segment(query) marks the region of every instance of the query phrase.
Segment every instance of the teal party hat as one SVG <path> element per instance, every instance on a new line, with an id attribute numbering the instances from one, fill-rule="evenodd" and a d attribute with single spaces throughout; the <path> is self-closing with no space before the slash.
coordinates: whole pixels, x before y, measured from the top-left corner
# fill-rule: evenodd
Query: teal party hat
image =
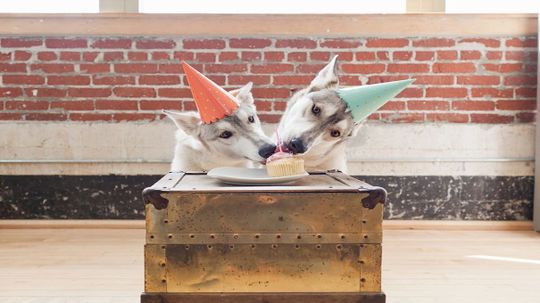
<path id="1" fill-rule="evenodd" d="M 415 81 L 413 79 L 407 79 L 409 80 L 404 80 L 381 83 L 370 85 L 359 86 L 343 88 L 338 90 L 338 93 L 341 99 L 346 102 L 355 122 L 360 122 L 384 105 L 384 104 L 404 90 L 408 85 Z"/>

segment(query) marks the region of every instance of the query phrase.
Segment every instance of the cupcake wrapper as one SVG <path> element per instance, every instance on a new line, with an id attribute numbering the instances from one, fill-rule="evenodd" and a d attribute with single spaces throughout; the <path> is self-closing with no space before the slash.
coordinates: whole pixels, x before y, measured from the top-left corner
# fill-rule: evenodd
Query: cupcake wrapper
<path id="1" fill-rule="evenodd" d="M 267 164 L 267 172 L 269 176 L 276 177 L 294 175 L 302 174 L 305 171 L 304 166 L 304 159 L 297 159 L 291 158 L 289 159 L 282 159 L 273 161 Z"/>

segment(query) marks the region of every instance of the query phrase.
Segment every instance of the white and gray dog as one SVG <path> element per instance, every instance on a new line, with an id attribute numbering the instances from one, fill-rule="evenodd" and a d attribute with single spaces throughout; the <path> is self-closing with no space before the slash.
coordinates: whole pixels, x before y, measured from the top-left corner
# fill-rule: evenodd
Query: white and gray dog
<path id="1" fill-rule="evenodd" d="M 173 161 L 171 165 L 171 171 L 208 171 L 215 167 L 228 166 L 238 166 L 247 167 L 252 166 L 253 162 L 262 162 L 274 152 L 276 146 L 269 137 L 264 134 L 260 121 L 257 115 L 253 97 L 251 93 L 252 84 L 251 82 L 241 88 L 230 92 L 235 98 L 239 106 L 232 114 L 211 124 L 203 124 L 197 112 L 186 112 L 164 111 L 166 115 L 174 121 L 178 128 L 176 135 L 176 143 Z"/>
<path id="2" fill-rule="evenodd" d="M 287 107 L 278 126 L 278 131 L 285 147 L 294 153 L 302 155 L 305 162 L 306 170 L 313 171 L 336 169 L 346 172 L 347 168 L 345 148 L 347 140 L 357 134 L 360 125 L 355 123 L 346 103 L 340 98 L 336 90 L 338 86 L 337 63 L 337 55 L 322 69 L 308 87 L 295 93 L 287 103 Z"/>

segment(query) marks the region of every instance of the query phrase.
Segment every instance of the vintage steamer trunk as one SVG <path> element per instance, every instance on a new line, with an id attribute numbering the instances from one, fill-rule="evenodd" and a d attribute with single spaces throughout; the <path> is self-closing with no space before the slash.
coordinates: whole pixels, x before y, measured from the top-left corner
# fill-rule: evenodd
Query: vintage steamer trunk
<path id="1" fill-rule="evenodd" d="M 339 172 L 313 173 L 293 185 L 279 186 L 234 186 L 224 184 L 207 177 L 205 173 L 171 173 L 143 192 L 146 208 L 145 291 L 141 297 L 141 302 L 292 302 L 298 303 L 327 302 L 385 302 L 385 297 L 381 290 L 381 253 L 383 204 L 386 196 L 385 189 L 371 186 Z"/>

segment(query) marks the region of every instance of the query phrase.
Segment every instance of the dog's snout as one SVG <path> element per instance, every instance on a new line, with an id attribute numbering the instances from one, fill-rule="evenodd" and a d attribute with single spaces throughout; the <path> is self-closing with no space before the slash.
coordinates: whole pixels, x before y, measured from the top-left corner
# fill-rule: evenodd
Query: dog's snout
<path id="1" fill-rule="evenodd" d="M 288 145 L 288 149 L 294 153 L 292 154 L 300 154 L 305 152 L 306 151 L 305 146 L 302 140 L 298 138 L 295 138 L 291 140 Z"/>
<path id="2" fill-rule="evenodd" d="M 265 144 L 259 149 L 258 153 L 262 158 L 266 159 L 271 156 L 274 152 L 276 148 L 276 145 L 272 144 Z"/>

